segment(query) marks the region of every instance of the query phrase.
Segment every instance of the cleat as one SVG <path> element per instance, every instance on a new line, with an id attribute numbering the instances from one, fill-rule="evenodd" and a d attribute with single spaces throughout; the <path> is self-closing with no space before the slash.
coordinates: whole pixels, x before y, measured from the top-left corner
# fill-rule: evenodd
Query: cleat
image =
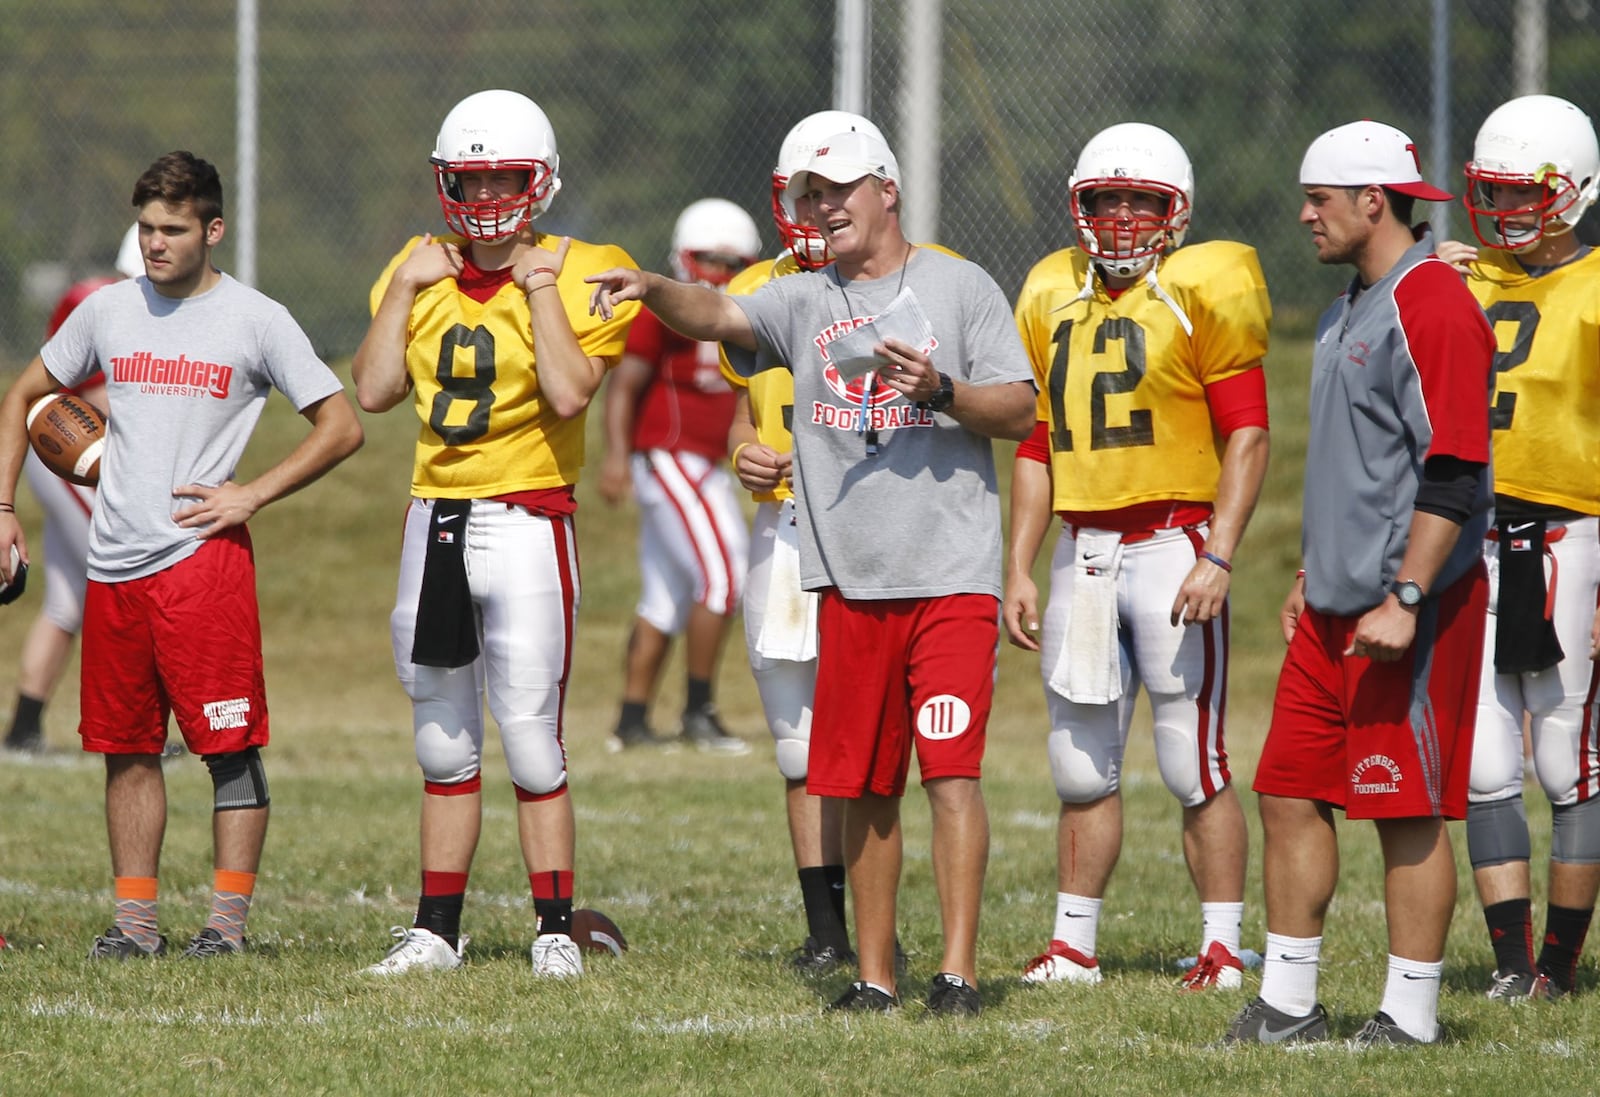
<path id="1" fill-rule="evenodd" d="M 839 968 L 853 966 L 857 959 L 856 954 L 846 946 L 842 948 L 830 945 L 822 945 L 813 937 L 807 937 L 803 944 L 792 952 L 789 963 L 799 973 L 810 976 L 827 974 Z"/>
<path id="2" fill-rule="evenodd" d="M 1540 977 L 1531 972 L 1517 971 L 1501 972 L 1497 970 L 1491 976 L 1491 985 L 1484 995 L 1491 1000 L 1499 1000 L 1513 1003 L 1525 1000 L 1534 996 L 1535 987 Z"/>
<path id="3" fill-rule="evenodd" d="M 205 927 L 194 936 L 181 954 L 182 958 L 195 959 L 204 959 L 237 954 L 244 951 L 243 943 L 236 944 L 224 937 L 220 931 L 211 927 Z"/>
<path id="4" fill-rule="evenodd" d="M 680 736 L 684 742 L 702 751 L 732 756 L 747 754 L 751 748 L 747 742 L 728 733 L 721 723 L 715 705 L 706 705 L 698 709 L 684 712 Z"/>
<path id="5" fill-rule="evenodd" d="M 1241 959 L 1220 942 L 1214 940 L 1196 964 L 1181 980 L 1179 986 L 1181 991 L 1192 992 L 1214 989 L 1227 990 L 1238 989 L 1242 986 L 1243 964 Z"/>
<path id="6" fill-rule="evenodd" d="M 532 970 L 536 976 L 551 978 L 574 978 L 583 975 L 583 966 L 580 949 L 568 934 L 550 933 L 540 935 L 531 947 Z"/>
<path id="7" fill-rule="evenodd" d="M 938 973 L 931 982 L 926 1004 L 929 1013 L 942 1016 L 977 1016 L 981 1010 L 981 998 L 977 988 L 959 976 L 949 973 Z"/>
<path id="8" fill-rule="evenodd" d="M 1096 985 L 1102 982 L 1102 973 L 1096 957 L 1085 955 L 1058 939 L 1053 939 L 1045 952 L 1034 958 L 1026 964 L 1021 978 L 1023 982 L 1034 983 L 1066 982 L 1078 984 Z"/>
<path id="9" fill-rule="evenodd" d="M 1535 978 L 1527 996 L 1530 1000 L 1555 1002 L 1565 998 L 1570 990 L 1561 985 L 1549 974 L 1541 971 Z"/>
<path id="10" fill-rule="evenodd" d="M 7 736 L 2 746 L 6 751 L 22 754 L 40 755 L 54 752 L 44 744 L 42 733 L 35 732 L 31 734 Z"/>
<path id="11" fill-rule="evenodd" d="M 664 745 L 667 740 L 656 734 L 645 722 L 620 724 L 607 742 L 607 750 L 612 753 L 618 753 L 637 747 L 651 747 Z"/>
<path id="12" fill-rule="evenodd" d="M 103 935 L 96 937 L 88 954 L 90 960 L 112 959 L 117 960 L 163 956 L 167 948 L 167 939 L 163 936 L 158 938 L 157 945 L 152 949 L 143 948 L 132 938 L 125 935 L 121 929 L 114 926 Z"/>
<path id="13" fill-rule="evenodd" d="M 396 927 L 390 930 L 396 941 L 380 961 L 364 969 L 364 974 L 381 975 L 394 975 L 417 969 L 447 971 L 462 967 L 462 953 L 468 939 L 464 936 L 460 937 L 458 945 L 453 947 L 442 937 L 422 927 Z"/>
<path id="14" fill-rule="evenodd" d="M 1223 1044 L 1243 1043 L 1284 1044 L 1323 1041 L 1329 1038 L 1326 1010 L 1319 1003 L 1309 1015 L 1300 1017 L 1291 1016 L 1271 1006 L 1258 996 L 1245 1006 L 1232 1020 L 1223 1037 Z"/>
<path id="15" fill-rule="evenodd" d="M 853 982 L 841 996 L 825 1007 L 825 1012 L 875 1012 L 886 1013 L 897 1009 L 900 1004 L 898 997 L 872 984 L 862 981 Z"/>
<path id="16" fill-rule="evenodd" d="M 1379 1011 L 1372 1019 L 1365 1023 L 1350 1042 L 1353 1049 L 1362 1049 L 1376 1047 L 1392 1047 L 1413 1046 L 1439 1042 L 1443 1034 L 1436 1025 L 1434 1037 L 1430 1040 L 1420 1040 L 1398 1026 L 1388 1014 Z"/>

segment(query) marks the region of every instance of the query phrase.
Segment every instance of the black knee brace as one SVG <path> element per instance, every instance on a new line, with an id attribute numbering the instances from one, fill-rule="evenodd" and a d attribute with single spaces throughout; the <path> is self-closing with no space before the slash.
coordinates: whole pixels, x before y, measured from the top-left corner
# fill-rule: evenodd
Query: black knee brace
<path id="1" fill-rule="evenodd" d="M 258 748 L 253 746 L 239 752 L 202 756 L 214 783 L 214 811 L 262 808 L 269 806 L 270 798 L 266 777 Z"/>

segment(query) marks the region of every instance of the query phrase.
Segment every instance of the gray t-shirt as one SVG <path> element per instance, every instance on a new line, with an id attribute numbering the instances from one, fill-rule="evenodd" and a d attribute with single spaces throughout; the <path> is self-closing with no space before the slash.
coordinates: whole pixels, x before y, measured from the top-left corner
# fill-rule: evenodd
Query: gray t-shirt
<path id="1" fill-rule="evenodd" d="M 873 387 L 870 412 L 877 431 L 878 453 L 868 456 L 866 437 L 858 431 L 862 382 L 845 383 L 826 358 L 827 343 L 873 318 L 909 287 L 931 324 L 936 344 L 929 355 L 938 369 L 972 386 L 1032 381 L 1032 371 L 1003 293 L 982 269 L 967 261 L 919 248 L 904 268 L 877 280 L 840 282 L 835 267 L 774 279 L 752 295 L 733 298 L 753 324 L 760 347 L 757 363 L 786 362 L 794 375 L 795 484 L 801 504 L 801 582 L 808 591 L 833 586 L 850 599 L 878 600 L 933 597 L 962 593 L 1001 594 L 1001 540 L 997 479 L 990 438 L 968 431 L 948 416 L 922 410 L 884 384 Z"/>
<path id="2" fill-rule="evenodd" d="M 105 372 L 110 422 L 91 528 L 88 574 L 98 582 L 119 582 L 154 574 L 192 555 L 201 544 L 195 531 L 178 526 L 171 515 L 185 503 L 171 493 L 185 484 L 220 485 L 232 477 L 272 387 L 282 391 L 298 411 L 341 390 L 341 382 L 314 352 L 307 337 L 283 306 L 223 274 L 220 284 L 200 296 L 182 299 L 163 298 L 142 277 L 119 282 L 93 294 L 76 309 L 40 353 L 47 371 L 64 386 L 78 385 L 99 368 Z"/>

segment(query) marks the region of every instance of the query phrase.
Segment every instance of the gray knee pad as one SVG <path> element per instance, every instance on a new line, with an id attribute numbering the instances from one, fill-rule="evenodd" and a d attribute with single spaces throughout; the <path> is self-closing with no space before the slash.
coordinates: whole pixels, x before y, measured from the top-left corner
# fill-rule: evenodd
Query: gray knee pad
<path id="1" fill-rule="evenodd" d="M 202 757 L 214 783 L 214 811 L 266 808 L 270 802 L 268 785 L 258 748 L 250 747 L 243 751 Z"/>
<path id="2" fill-rule="evenodd" d="M 1466 829 L 1470 862 L 1474 870 L 1510 862 L 1527 861 L 1531 859 L 1531 846 L 1523 799 L 1518 797 L 1469 803 Z"/>
<path id="3" fill-rule="evenodd" d="M 1552 805 L 1551 861 L 1567 864 L 1600 865 L 1600 799 L 1591 799 L 1567 805 Z"/>

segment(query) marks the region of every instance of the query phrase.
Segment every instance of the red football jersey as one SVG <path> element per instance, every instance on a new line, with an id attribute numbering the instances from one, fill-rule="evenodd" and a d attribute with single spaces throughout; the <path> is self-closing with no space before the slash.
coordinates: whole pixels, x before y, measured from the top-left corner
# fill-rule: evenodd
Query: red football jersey
<path id="1" fill-rule="evenodd" d="M 642 396 L 635 416 L 632 443 L 634 450 L 661 449 L 694 453 L 715 461 L 727 455 L 726 441 L 738 400 L 735 393 L 722 376 L 718 343 L 693 341 L 667 328 L 648 308 L 641 311 L 630 328 L 625 354 L 640 357 L 654 366 L 654 376 Z"/>

